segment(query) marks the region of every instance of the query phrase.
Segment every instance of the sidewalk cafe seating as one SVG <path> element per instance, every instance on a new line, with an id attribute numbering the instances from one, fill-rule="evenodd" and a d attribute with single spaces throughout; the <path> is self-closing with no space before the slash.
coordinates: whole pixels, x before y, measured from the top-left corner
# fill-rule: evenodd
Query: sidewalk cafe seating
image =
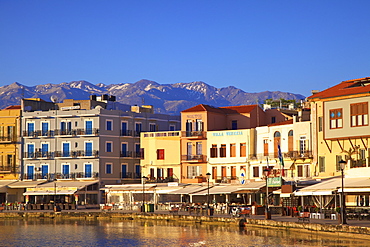
<path id="1" fill-rule="evenodd" d="M 298 216 L 298 222 L 302 221 L 303 222 L 308 221 L 306 222 L 310 222 L 310 212 L 303 212 L 302 214 Z"/>

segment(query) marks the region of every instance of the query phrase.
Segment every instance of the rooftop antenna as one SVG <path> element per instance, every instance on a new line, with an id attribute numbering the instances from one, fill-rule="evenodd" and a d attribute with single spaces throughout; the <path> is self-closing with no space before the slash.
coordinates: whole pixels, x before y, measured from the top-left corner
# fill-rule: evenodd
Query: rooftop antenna
<path id="1" fill-rule="evenodd" d="M 146 104 L 145 103 L 145 100 L 143 96 L 142 98 L 142 105 Z"/>

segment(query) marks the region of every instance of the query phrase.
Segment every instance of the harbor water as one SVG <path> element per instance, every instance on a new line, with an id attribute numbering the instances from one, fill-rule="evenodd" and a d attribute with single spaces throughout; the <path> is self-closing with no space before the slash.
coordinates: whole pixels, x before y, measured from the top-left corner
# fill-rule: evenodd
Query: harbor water
<path id="1" fill-rule="evenodd" d="M 0 220 L 0 246 L 369 246 L 369 240 L 342 238 L 337 237 L 335 234 L 322 234 L 315 232 L 303 232 L 291 230 L 279 229 L 271 229 L 247 226 L 243 228 L 216 225 L 212 225 L 189 223 L 183 224 L 174 222 L 160 221 L 137 221 L 133 220 L 115 221 L 98 221 L 43 219 L 24 219 L 20 220 L 8 219 Z"/>

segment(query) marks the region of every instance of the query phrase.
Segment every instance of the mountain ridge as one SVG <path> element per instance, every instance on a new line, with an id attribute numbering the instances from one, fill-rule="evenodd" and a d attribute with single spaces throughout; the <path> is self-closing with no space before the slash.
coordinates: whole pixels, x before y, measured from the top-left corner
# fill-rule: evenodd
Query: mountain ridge
<path id="1" fill-rule="evenodd" d="M 284 98 L 289 99 L 301 100 L 305 98 L 303 95 L 286 92 L 276 91 L 266 91 L 258 93 L 249 93 L 233 86 L 218 88 L 212 86 L 202 81 L 197 81 L 186 83 L 160 84 L 151 80 L 143 79 L 133 83 L 129 83 L 105 84 L 101 83 L 93 84 L 84 80 L 64 82 L 57 84 L 49 83 L 32 86 L 26 86 L 16 82 L 0 87 L 0 107 L 2 109 L 10 105 L 20 105 L 20 98 L 40 98 L 49 102 L 51 96 L 56 96 L 59 102 L 67 98 L 72 98 L 77 100 L 88 99 L 91 94 L 106 94 L 115 95 L 117 102 L 130 105 L 143 105 L 141 104 L 153 105 L 156 112 L 170 115 L 178 114 L 183 110 L 199 104 L 206 104 L 216 106 L 230 106 L 255 104 L 269 98 L 276 99 Z"/>

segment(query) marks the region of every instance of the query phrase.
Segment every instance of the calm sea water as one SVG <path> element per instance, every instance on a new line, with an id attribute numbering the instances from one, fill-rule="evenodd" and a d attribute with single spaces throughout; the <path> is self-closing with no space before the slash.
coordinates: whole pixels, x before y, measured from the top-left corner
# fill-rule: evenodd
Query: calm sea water
<path id="1" fill-rule="evenodd" d="M 0 246 L 370 246 L 369 240 L 356 240 L 345 238 L 332 237 L 315 233 L 305 233 L 294 231 L 276 230 L 248 227 L 244 228 L 215 226 L 205 225 L 180 224 L 168 222 L 148 221 L 85 221 L 43 219 L 31 220 L 0 220 Z"/>

